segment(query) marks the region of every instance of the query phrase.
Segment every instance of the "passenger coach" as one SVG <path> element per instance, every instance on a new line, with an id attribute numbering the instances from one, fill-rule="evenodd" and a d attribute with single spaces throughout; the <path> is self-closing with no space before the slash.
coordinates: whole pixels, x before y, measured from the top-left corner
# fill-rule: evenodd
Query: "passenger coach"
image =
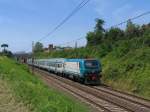
<path id="1" fill-rule="evenodd" d="M 33 62 L 30 58 L 28 61 L 28 65 L 29 64 L 36 67 L 47 70 L 47 71 L 52 72 L 59 75 L 70 78 L 76 81 L 78 81 L 85 84 L 100 84 L 101 72 L 102 70 L 101 65 L 99 61 L 95 59 L 71 59 L 59 58 L 57 58 L 52 59 L 35 59 Z"/>

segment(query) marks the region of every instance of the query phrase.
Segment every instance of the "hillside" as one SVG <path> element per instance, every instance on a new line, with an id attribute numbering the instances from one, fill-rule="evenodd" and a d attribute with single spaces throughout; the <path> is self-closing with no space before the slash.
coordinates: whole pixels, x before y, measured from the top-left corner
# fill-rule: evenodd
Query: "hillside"
<path id="1" fill-rule="evenodd" d="M 13 60 L 5 57 L 0 57 L 0 105 L 4 108 L 0 108 L 0 112 L 27 112 L 54 112 L 88 112 L 88 108 L 78 101 L 70 96 L 67 95 L 61 92 L 54 89 L 50 88 L 43 83 L 40 79 L 31 73 L 30 72 L 27 66 L 20 64 Z M 5 102 L 7 104 L 4 106 Z M 5 96 L 5 101 L 4 99 Z"/>
<path id="2" fill-rule="evenodd" d="M 92 50 L 85 48 L 84 50 L 83 48 L 75 50 L 65 51 L 59 51 L 48 54 L 44 53 L 37 54 L 41 57 L 39 58 L 48 58 L 52 57 L 54 58 L 58 57 L 75 58 L 75 56 L 77 56 L 76 58 L 81 58 L 88 57 L 97 58 L 101 61 L 103 69 L 103 82 L 115 88 L 119 89 L 136 94 L 147 98 L 150 99 L 150 87 L 149 89 L 150 81 L 150 76 L 149 78 L 150 70 L 150 62 L 149 64 L 150 56 L 150 48 L 148 47 L 143 47 L 135 49 L 133 49 L 127 52 L 122 54 L 123 50 L 120 51 L 121 47 L 123 47 L 121 44 L 120 47 L 117 48 L 109 53 L 104 57 L 99 57 L 99 54 L 97 50 L 93 49 L 93 52 L 89 52 Z"/>
<path id="3" fill-rule="evenodd" d="M 140 26 L 133 24 L 130 20 L 127 24 L 126 30 L 122 30 L 118 28 L 110 28 L 112 29 L 106 31 L 102 26 L 104 21 L 100 20 L 97 20 L 97 22 L 94 31 L 87 33 L 87 46 L 85 47 L 75 49 L 59 51 L 53 51 L 49 53 L 45 53 L 41 52 L 36 53 L 36 57 L 39 58 L 52 58 L 50 57 L 57 58 L 55 57 L 62 58 L 96 58 L 100 60 L 103 66 L 103 79 L 102 79 L 104 83 L 113 87 L 116 89 L 122 90 L 131 93 L 150 99 L 150 87 L 149 89 L 150 81 L 150 48 L 150 24 Z"/>

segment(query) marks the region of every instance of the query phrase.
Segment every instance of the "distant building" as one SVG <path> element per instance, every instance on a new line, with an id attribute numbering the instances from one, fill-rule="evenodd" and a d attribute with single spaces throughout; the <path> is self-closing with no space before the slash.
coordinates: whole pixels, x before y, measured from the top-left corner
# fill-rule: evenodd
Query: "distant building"
<path id="1" fill-rule="evenodd" d="M 64 48 L 57 46 L 55 46 L 55 50 L 57 51 L 64 50 Z"/>
<path id="2" fill-rule="evenodd" d="M 48 48 L 44 48 L 44 52 L 50 52 Z"/>
<path id="3" fill-rule="evenodd" d="M 73 48 L 71 47 L 67 46 L 69 47 L 64 47 L 64 50 L 69 50 Z"/>
<path id="4" fill-rule="evenodd" d="M 54 50 L 53 44 L 49 44 L 48 49 L 49 47 L 49 51 Z"/>
<path id="5" fill-rule="evenodd" d="M 59 51 L 62 50 L 69 50 L 73 48 L 71 47 L 65 47 L 55 46 L 55 50 Z"/>
<path id="6" fill-rule="evenodd" d="M 53 46 L 53 44 L 49 44 L 48 47 L 49 48 L 44 48 L 44 52 L 48 53 L 52 51 L 56 51 L 65 50 L 69 50 L 73 48 L 68 46 L 68 47 Z"/>
<path id="7" fill-rule="evenodd" d="M 19 61 L 23 63 L 26 63 L 28 58 L 31 58 L 32 57 L 32 53 L 18 52 L 14 54 L 15 57 L 17 61 Z"/>
<path id="8" fill-rule="evenodd" d="M 49 48 L 44 48 L 44 52 L 47 52 L 48 53 L 54 50 L 53 44 L 49 44 L 48 47 Z"/>

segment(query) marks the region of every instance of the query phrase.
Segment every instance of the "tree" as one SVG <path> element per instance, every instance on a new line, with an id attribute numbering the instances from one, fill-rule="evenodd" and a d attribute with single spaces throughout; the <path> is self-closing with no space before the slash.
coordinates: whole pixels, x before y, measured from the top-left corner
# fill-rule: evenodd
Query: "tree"
<path id="1" fill-rule="evenodd" d="M 139 37 L 140 34 L 139 29 L 140 27 L 137 25 L 133 24 L 131 20 L 128 20 L 127 25 L 125 32 L 126 37 L 131 38 L 135 37 Z"/>
<path id="2" fill-rule="evenodd" d="M 105 30 L 104 30 L 103 26 L 104 22 L 102 19 L 96 19 L 96 24 L 94 30 L 94 32 L 91 32 L 87 33 L 86 40 L 87 38 L 87 46 L 94 46 L 102 43 L 104 35 Z"/>
<path id="3" fill-rule="evenodd" d="M 146 25 L 145 24 L 145 28 L 143 36 L 144 40 L 143 44 L 144 42 L 144 44 L 149 46 L 150 48 L 150 23 Z"/>
<path id="4" fill-rule="evenodd" d="M 36 43 L 33 49 L 34 53 L 41 52 L 43 51 L 43 44 L 39 42 L 36 42 Z"/>
<path id="5" fill-rule="evenodd" d="M 11 51 L 5 50 L 4 52 L 3 50 L 3 55 L 4 55 L 8 57 L 13 57 L 13 53 Z"/>
<path id="6" fill-rule="evenodd" d="M 8 57 L 12 57 L 13 56 L 12 52 L 6 49 L 7 47 L 8 49 L 8 44 L 2 44 L 1 46 L 3 49 L 2 55 L 4 55 Z"/>
<path id="7" fill-rule="evenodd" d="M 94 45 L 97 45 L 102 43 L 105 31 L 104 27 L 103 29 L 104 21 L 105 20 L 100 19 L 96 19 L 96 24 L 94 32 L 95 34 L 94 41 Z"/>
<path id="8" fill-rule="evenodd" d="M 6 48 L 8 48 L 8 44 L 2 44 L 1 46 L 3 49 L 3 51 L 6 51 Z"/>
<path id="9" fill-rule="evenodd" d="M 96 21 L 95 32 L 105 32 L 105 29 L 103 28 L 104 22 L 105 24 L 104 20 L 100 19 L 96 19 Z"/>
<path id="10" fill-rule="evenodd" d="M 87 46 L 91 46 L 95 43 L 94 36 L 95 38 L 95 33 L 93 32 L 88 32 L 86 37 L 87 41 Z"/>
<path id="11" fill-rule="evenodd" d="M 106 39 L 113 42 L 116 41 L 120 40 L 124 38 L 124 31 L 119 28 L 113 28 L 113 26 L 110 30 L 105 33 L 105 39 Z"/>

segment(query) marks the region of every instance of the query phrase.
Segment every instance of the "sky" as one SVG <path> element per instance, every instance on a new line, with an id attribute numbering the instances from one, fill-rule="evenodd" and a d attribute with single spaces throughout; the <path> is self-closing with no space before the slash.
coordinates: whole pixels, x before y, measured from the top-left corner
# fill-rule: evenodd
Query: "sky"
<path id="1" fill-rule="evenodd" d="M 17 52 L 24 51 L 29 52 L 32 48 L 32 41 L 36 42 L 57 26 L 62 20 L 83 0 L 0 0 L 0 44 L 5 43 L 9 44 L 9 49 L 13 52 Z M 150 11 L 150 0 L 91 0 L 88 4 L 79 11 L 54 33 L 41 41 L 44 45 L 46 47 L 50 44 L 58 45 L 86 36 L 86 33 L 93 30 L 95 25 L 95 18 L 102 18 L 105 22 L 104 28 L 110 28 L 111 26 L 133 17 L 145 12 Z M 134 23 L 142 25 L 142 24 L 146 24 L 150 22 L 150 14 L 133 21 Z M 83 40 L 77 41 L 78 46 L 84 46 L 86 43 L 86 39 L 81 39 Z M 76 43 L 68 43 L 70 44 L 65 44 L 65 46 L 74 46 Z M 122 25 L 121 28 L 125 28 L 125 25 Z M 0 47 L 0 51 L 2 50 Z"/>

